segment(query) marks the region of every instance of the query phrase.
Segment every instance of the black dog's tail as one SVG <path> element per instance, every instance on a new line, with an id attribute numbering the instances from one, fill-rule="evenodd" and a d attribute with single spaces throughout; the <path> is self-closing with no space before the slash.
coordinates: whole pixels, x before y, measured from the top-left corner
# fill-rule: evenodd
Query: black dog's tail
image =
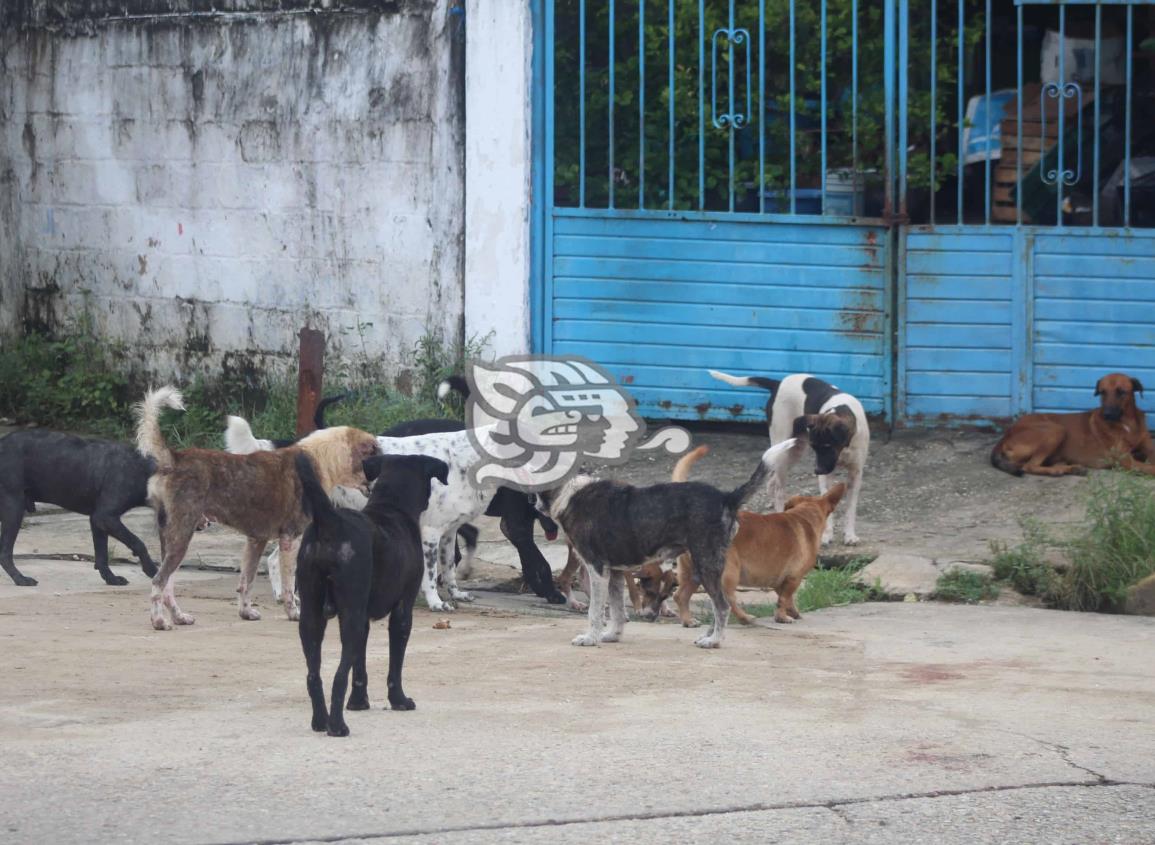
<path id="1" fill-rule="evenodd" d="M 1010 460 L 1002 450 L 1002 439 L 993 448 L 990 455 L 990 459 L 991 465 L 995 468 L 1017 477 L 1023 475 L 1024 471 L 1022 467 Z"/>
<path id="2" fill-rule="evenodd" d="M 764 452 L 758 466 L 747 482 L 726 495 L 726 504 L 728 508 L 736 512 L 758 489 L 765 482 L 769 475 L 777 471 L 779 465 L 786 455 L 797 443 L 797 438 L 790 438 L 772 446 Z"/>
<path id="3" fill-rule="evenodd" d="M 302 484 L 303 492 L 303 508 L 312 519 L 320 534 L 324 534 L 327 527 L 331 526 L 337 519 L 337 512 L 319 480 L 312 459 L 302 451 L 295 459 L 297 472 Z"/>
<path id="4" fill-rule="evenodd" d="M 467 381 L 462 375 L 450 375 L 439 384 L 437 392 L 437 396 L 439 400 L 443 400 L 448 396 L 450 392 L 456 392 L 461 396 L 463 400 L 467 400 L 470 395 L 470 389 Z"/>
<path id="5" fill-rule="evenodd" d="M 735 386 L 754 386 L 773 392 L 777 391 L 781 381 L 764 377 L 754 376 L 748 376 L 740 377 L 714 370 L 708 370 L 708 372 L 713 378 Z"/>
<path id="6" fill-rule="evenodd" d="M 348 392 L 324 398 L 319 402 L 316 408 L 313 419 L 315 429 L 320 430 L 328 427 L 324 418 L 326 410 L 332 405 L 342 401 L 349 396 Z"/>

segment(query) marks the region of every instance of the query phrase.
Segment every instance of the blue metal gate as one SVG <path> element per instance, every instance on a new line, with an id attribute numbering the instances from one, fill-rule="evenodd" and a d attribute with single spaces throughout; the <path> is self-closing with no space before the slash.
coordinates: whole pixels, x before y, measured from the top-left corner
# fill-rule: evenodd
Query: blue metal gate
<path id="1" fill-rule="evenodd" d="M 1123 371 L 1155 387 L 1155 230 L 1155 90 L 1151 59 L 1135 56 L 1155 43 L 1155 5 L 1135 0 L 1017 0 L 1013 1 L 899 0 L 900 98 L 908 104 L 926 103 L 919 126 L 910 107 L 900 116 L 899 211 L 913 220 L 899 234 L 899 334 L 897 416 L 908 421 L 995 420 L 1030 411 L 1069 411 L 1092 406 L 1094 382 L 1108 372 Z M 914 177 L 907 161 L 921 155 L 927 163 Z"/>
<path id="2" fill-rule="evenodd" d="M 897 422 L 995 421 L 1027 411 L 1085 409 L 1098 376 L 1119 369 L 1155 386 L 1155 127 L 1155 7 L 1151 0 L 549 0 L 539 0 L 537 220 L 534 348 L 554 354 L 575 353 L 601 362 L 632 389 L 648 416 L 760 420 L 765 394 L 735 390 L 710 380 L 706 368 L 749 374 L 815 373 L 858 395 L 869 410 Z"/>
<path id="3" fill-rule="evenodd" d="M 543 0 L 541 27 L 541 219 L 534 347 L 551 354 L 579 354 L 598 361 L 631 388 L 643 413 L 654 417 L 755 420 L 762 419 L 765 393 L 735 389 L 711 380 L 706 369 L 773 376 L 806 370 L 859 395 L 868 411 L 892 417 L 893 233 L 885 218 L 893 204 L 896 56 L 893 0 L 881 6 L 845 0 Z"/>

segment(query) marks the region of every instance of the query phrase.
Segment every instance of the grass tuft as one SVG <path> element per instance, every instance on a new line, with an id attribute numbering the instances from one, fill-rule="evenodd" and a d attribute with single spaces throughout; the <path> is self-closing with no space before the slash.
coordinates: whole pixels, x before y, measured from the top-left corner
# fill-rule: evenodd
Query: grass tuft
<path id="1" fill-rule="evenodd" d="M 996 598 L 999 590 L 994 584 L 990 575 L 980 573 L 960 568 L 953 568 L 939 577 L 932 598 L 943 601 L 971 604 Z"/>

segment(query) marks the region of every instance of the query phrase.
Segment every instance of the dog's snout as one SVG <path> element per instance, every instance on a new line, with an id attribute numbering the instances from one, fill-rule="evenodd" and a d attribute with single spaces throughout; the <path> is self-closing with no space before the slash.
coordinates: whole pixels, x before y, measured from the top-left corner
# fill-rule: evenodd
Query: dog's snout
<path id="1" fill-rule="evenodd" d="M 1108 406 L 1103 409 L 1102 413 L 1104 418 L 1109 421 L 1118 421 L 1122 416 L 1122 408 L 1115 406 Z"/>

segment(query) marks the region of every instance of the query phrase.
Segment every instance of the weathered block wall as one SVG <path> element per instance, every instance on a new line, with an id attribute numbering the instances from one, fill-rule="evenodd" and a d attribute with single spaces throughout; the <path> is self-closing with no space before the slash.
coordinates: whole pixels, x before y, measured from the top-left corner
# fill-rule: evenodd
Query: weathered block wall
<path id="1" fill-rule="evenodd" d="M 427 330 L 453 342 L 461 332 L 463 306 L 462 21 L 450 0 L 323 0 L 310 12 L 311 0 L 232 0 L 224 13 L 201 13 L 199 0 L 17 0 L 0 15 L 0 331 L 6 343 L 30 328 L 64 329 L 85 315 L 102 335 L 127 344 L 150 375 L 186 377 L 197 370 L 287 368 L 295 361 L 296 333 L 305 324 L 326 330 L 332 355 L 378 361 L 388 370 L 398 368 Z"/>

